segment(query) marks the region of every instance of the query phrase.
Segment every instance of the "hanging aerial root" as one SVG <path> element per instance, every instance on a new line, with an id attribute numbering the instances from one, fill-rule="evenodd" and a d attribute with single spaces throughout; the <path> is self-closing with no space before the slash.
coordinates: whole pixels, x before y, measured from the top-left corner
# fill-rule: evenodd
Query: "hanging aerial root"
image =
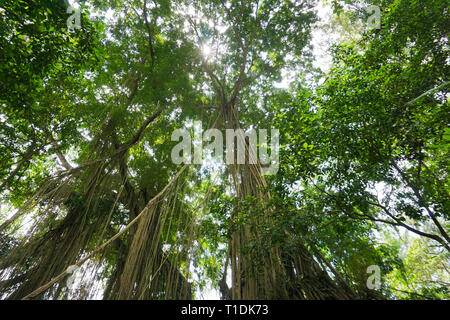
<path id="1" fill-rule="evenodd" d="M 193 259 L 192 255 L 195 248 L 195 240 L 199 237 L 198 220 L 197 214 L 208 200 L 212 190 L 211 184 L 199 206 L 192 210 L 184 207 L 184 198 L 186 186 L 186 181 L 177 181 L 167 191 L 164 197 L 150 206 L 141 219 L 134 235 L 121 277 L 117 299 L 191 299 L 192 286 L 188 280 L 189 274 L 189 266 Z"/>
<path id="2" fill-rule="evenodd" d="M 163 196 L 167 190 L 178 178 L 183 172 L 186 169 L 187 165 L 184 165 L 182 168 L 162 191 L 158 195 L 151 199 L 144 210 L 130 222 L 127 226 L 117 233 L 107 241 L 100 246 L 95 249 L 89 254 L 85 257 L 74 264 L 75 266 L 79 267 L 85 262 L 100 252 L 106 247 L 128 230 L 144 216 L 148 211 L 148 207 L 150 207 L 161 198 L 162 194 Z M 45 291 L 49 288 L 63 279 L 69 274 L 67 269 L 61 273 L 53 279 L 22 298 L 22 300 L 27 300 L 37 296 Z"/>
<path id="3" fill-rule="evenodd" d="M 285 230 L 284 243 L 291 245 L 281 246 L 274 246 L 270 240 L 261 238 L 265 228 L 276 227 L 278 222 L 274 207 L 269 206 L 271 196 L 267 189 L 267 183 L 261 172 L 261 166 L 258 160 L 243 164 L 232 164 L 228 166 L 234 181 L 236 197 L 243 201 L 250 197 L 258 200 L 260 207 L 244 208 L 247 217 L 245 222 L 233 232 L 229 243 L 232 274 L 232 282 L 231 293 L 232 299 L 349 299 L 353 297 L 350 292 L 340 289 L 336 284 L 319 265 L 307 248 L 299 240 L 298 236 L 292 234 Z M 233 105 L 222 107 L 224 127 L 235 130 L 241 128 L 237 110 Z M 240 141 L 245 141 L 246 155 L 252 155 L 251 146 L 242 136 Z M 232 221 L 242 209 L 239 203 L 234 209 Z"/>

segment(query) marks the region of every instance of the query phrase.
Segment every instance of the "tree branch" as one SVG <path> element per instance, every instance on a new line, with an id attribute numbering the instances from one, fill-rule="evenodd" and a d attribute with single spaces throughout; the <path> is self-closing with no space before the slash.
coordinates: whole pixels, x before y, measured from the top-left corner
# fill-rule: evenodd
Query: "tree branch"
<path id="1" fill-rule="evenodd" d="M 55 140 L 51 132 L 48 132 L 47 136 L 50 142 L 54 148 L 55 152 L 55 153 L 60 161 L 62 166 L 66 169 L 69 170 L 74 168 L 68 163 L 68 162 L 60 150 L 60 146 Z"/>

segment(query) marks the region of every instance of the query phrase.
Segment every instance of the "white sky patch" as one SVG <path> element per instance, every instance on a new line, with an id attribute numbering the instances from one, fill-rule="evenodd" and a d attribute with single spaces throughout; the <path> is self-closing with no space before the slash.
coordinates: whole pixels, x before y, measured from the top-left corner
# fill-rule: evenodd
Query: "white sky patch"
<path id="1" fill-rule="evenodd" d="M 68 0 L 69 3 L 71 7 L 78 9 L 80 7 L 77 1 L 73 0 Z"/>
<path id="2" fill-rule="evenodd" d="M 201 49 L 202 51 L 203 56 L 206 58 L 208 58 L 210 55 L 212 51 L 211 47 L 207 44 L 203 44 Z"/>
<path id="3" fill-rule="evenodd" d="M 318 68 L 324 73 L 328 72 L 331 67 L 332 61 L 332 57 L 329 50 L 332 44 L 338 41 L 339 37 L 339 33 L 337 31 L 329 33 L 329 30 L 324 30 L 323 26 L 330 23 L 333 12 L 330 5 L 319 2 L 316 7 L 318 17 L 319 21 L 312 27 L 311 36 L 311 41 L 313 48 L 313 57 L 314 55 L 313 67 Z M 296 80 L 296 72 L 289 70 L 282 70 L 282 79 L 280 82 L 274 83 L 274 87 L 281 89 L 287 89 L 292 82 Z M 263 52 L 261 55 L 265 59 L 268 54 Z"/>
<path id="4" fill-rule="evenodd" d="M 319 21 L 315 27 L 312 32 L 312 36 L 313 54 L 315 58 L 313 63 L 314 67 L 320 68 L 323 72 L 327 72 L 331 66 L 332 58 L 329 52 L 329 49 L 332 41 L 337 39 L 337 34 L 329 33 L 319 27 L 325 23 L 329 23 L 332 13 L 332 9 L 330 5 L 319 2 L 316 8 Z"/>

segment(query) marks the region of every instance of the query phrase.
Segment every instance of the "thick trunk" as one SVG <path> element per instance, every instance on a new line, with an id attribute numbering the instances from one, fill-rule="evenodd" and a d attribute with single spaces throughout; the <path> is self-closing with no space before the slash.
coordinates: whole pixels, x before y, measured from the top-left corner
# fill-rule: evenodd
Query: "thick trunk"
<path id="1" fill-rule="evenodd" d="M 270 208 L 266 208 L 267 212 L 262 215 L 254 212 L 249 212 L 248 219 L 239 229 L 232 234 L 230 243 L 232 278 L 231 297 L 235 299 L 350 299 L 355 297 L 350 292 L 339 287 L 319 265 L 305 246 L 294 239 L 286 232 L 286 243 L 291 240 L 296 242 L 295 249 L 288 249 L 284 247 L 271 246 L 269 241 L 262 241 L 258 235 L 258 227 L 262 223 L 271 225 L 276 223 Z M 267 203 L 271 196 L 265 189 L 267 185 L 265 178 L 261 174 L 261 167 L 257 164 L 246 164 L 230 164 L 229 168 L 235 183 L 235 191 L 238 198 L 243 200 L 248 196 L 255 197 L 263 203 Z M 237 129 L 241 128 L 237 109 L 231 104 L 223 104 L 222 111 L 225 129 Z M 252 247 L 252 251 L 243 250 L 256 241 L 257 245 Z M 246 141 L 247 157 L 249 145 Z M 250 228 L 249 223 L 256 227 Z"/>

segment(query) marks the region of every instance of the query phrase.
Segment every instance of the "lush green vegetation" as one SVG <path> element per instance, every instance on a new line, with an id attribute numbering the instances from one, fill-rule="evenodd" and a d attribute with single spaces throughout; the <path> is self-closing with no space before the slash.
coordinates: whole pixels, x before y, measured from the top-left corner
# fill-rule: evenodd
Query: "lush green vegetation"
<path id="1" fill-rule="evenodd" d="M 0 2 L 0 295 L 1 299 L 197 299 L 214 289 L 225 299 L 449 299 L 450 289 L 449 103 L 449 9 L 443 0 L 292 1 L 184 0 L 94 0 L 81 2 L 80 28 L 68 29 L 68 2 L 61 0 L 4 0 Z M 171 159 L 172 148 L 179 142 L 170 139 L 173 131 L 182 128 L 195 132 L 194 122 L 201 121 L 203 129 L 278 129 L 280 133 L 279 169 L 275 175 L 261 175 L 261 164 L 229 164 L 205 157 L 203 164 L 177 165 Z M 321 29 L 341 36 L 328 50 L 333 60 L 327 72 L 316 67 L 312 31 Z M 362 28 L 372 16 L 365 9 L 372 4 L 381 9 L 381 28 Z M 333 7 L 332 21 L 328 24 L 317 18 L 318 2 Z M 373 286 L 372 266 L 379 266 L 380 286 Z M 68 266 L 79 266 L 72 276 Z"/>

